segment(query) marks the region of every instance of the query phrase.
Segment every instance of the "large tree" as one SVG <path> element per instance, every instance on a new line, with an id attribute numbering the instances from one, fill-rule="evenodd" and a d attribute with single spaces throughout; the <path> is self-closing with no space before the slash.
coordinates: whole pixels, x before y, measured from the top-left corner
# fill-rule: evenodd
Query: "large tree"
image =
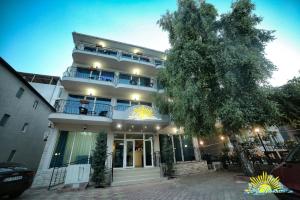
<path id="1" fill-rule="evenodd" d="M 282 86 L 278 87 L 272 88 L 270 93 L 269 98 L 277 103 L 280 113 L 280 115 L 278 119 L 278 124 L 285 125 L 289 125 L 299 130 L 300 126 L 300 76 L 298 76 L 288 81 L 288 83 Z"/>
<path id="2" fill-rule="evenodd" d="M 268 99 L 263 86 L 275 68 L 273 64 L 265 58 L 264 50 L 265 44 L 273 39 L 272 32 L 256 28 L 262 19 L 253 14 L 255 6 L 250 0 L 239 0 L 233 3 L 231 12 L 221 15 L 220 20 L 216 20 L 217 12 L 213 5 L 204 2 L 200 5 L 193 0 L 180 0 L 178 4 L 178 10 L 172 13 L 168 12 L 159 20 L 160 27 L 169 32 L 171 47 L 167 54 L 166 68 L 160 72 L 160 79 L 165 88 L 165 94 L 157 98 L 157 104 L 161 111 L 170 113 L 177 126 L 184 126 L 185 134 L 211 134 L 214 130 L 216 120 L 221 121 L 225 133 L 229 135 L 234 146 L 239 155 L 246 173 L 250 175 L 254 173 L 253 167 L 246 157 L 244 152 L 238 144 L 236 135 L 243 129 L 249 129 L 256 125 L 266 125 L 272 123 L 277 113 L 276 103 Z"/>

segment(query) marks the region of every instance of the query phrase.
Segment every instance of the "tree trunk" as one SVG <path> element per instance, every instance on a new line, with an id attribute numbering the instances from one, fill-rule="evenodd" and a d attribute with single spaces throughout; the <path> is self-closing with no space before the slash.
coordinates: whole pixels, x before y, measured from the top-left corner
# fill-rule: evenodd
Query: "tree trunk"
<path id="1" fill-rule="evenodd" d="M 234 150 L 237 154 L 240 160 L 243 170 L 245 174 L 245 175 L 249 176 L 253 176 L 255 174 L 255 170 L 253 165 L 250 160 L 249 161 L 245 152 L 244 152 L 242 148 L 238 143 L 238 139 L 236 135 L 234 134 L 233 133 L 230 137 L 230 141 L 232 144 L 234 148 Z"/>

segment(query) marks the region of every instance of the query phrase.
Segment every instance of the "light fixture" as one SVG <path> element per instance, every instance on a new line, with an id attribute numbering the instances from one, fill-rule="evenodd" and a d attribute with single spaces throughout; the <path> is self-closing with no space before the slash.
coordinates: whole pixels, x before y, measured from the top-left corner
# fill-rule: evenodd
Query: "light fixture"
<path id="1" fill-rule="evenodd" d="M 259 128 L 255 128 L 254 131 L 257 133 L 259 133 L 260 129 Z"/>
<path id="2" fill-rule="evenodd" d="M 140 95 L 136 94 L 133 94 L 132 96 L 132 100 L 137 101 L 140 99 Z"/>
<path id="3" fill-rule="evenodd" d="M 94 68 L 101 68 L 101 64 L 98 62 L 94 62 L 93 65 Z"/>
<path id="4" fill-rule="evenodd" d="M 176 132 L 178 131 L 176 127 L 174 127 L 173 130 L 174 133 L 178 133 Z"/>
<path id="5" fill-rule="evenodd" d="M 87 89 L 87 94 L 90 96 L 94 96 L 95 94 L 95 90 L 91 88 Z"/>
<path id="6" fill-rule="evenodd" d="M 220 136 L 220 138 L 222 141 L 226 139 L 225 138 L 224 136 Z"/>
<path id="7" fill-rule="evenodd" d="M 122 124 L 118 123 L 117 126 L 118 129 L 121 129 L 122 128 Z"/>
<path id="8" fill-rule="evenodd" d="M 156 128 L 156 130 L 160 130 L 160 126 L 157 125 Z"/>
<path id="9" fill-rule="evenodd" d="M 106 46 L 104 42 L 100 41 L 98 44 L 98 46 L 102 47 L 102 48 Z"/>
<path id="10" fill-rule="evenodd" d="M 199 142 L 200 145 L 204 145 L 204 143 L 201 139 Z"/>
<path id="11" fill-rule="evenodd" d="M 141 54 L 141 53 L 139 49 L 135 49 L 132 51 L 136 54 Z"/>
<path id="12" fill-rule="evenodd" d="M 147 129 L 147 126 L 144 126 L 145 129 Z"/>
<path id="13" fill-rule="evenodd" d="M 135 75 L 139 75 L 140 73 L 140 69 L 135 68 L 134 70 L 133 68 L 133 74 Z"/>

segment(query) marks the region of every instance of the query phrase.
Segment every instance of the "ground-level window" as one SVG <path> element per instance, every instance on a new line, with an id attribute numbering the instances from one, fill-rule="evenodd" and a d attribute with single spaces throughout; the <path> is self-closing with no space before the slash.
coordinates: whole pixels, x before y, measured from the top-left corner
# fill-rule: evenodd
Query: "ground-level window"
<path id="1" fill-rule="evenodd" d="M 86 132 L 73 132 L 61 131 L 60 134 L 59 138 L 57 142 L 56 148 L 53 154 L 51 162 L 50 167 L 58 167 L 63 166 L 69 164 L 84 164 L 91 163 L 92 157 L 92 153 L 95 147 L 96 139 L 98 133 Z"/>
<path id="2" fill-rule="evenodd" d="M 195 160 L 194 148 L 193 146 L 192 137 L 188 136 L 180 135 L 172 135 L 168 136 L 168 135 L 161 134 L 159 137 L 160 141 L 160 151 L 162 152 L 164 147 L 163 146 L 163 139 L 167 137 L 171 143 L 173 147 L 173 151 L 175 159 L 176 162 L 181 161 L 191 161 Z M 164 162 L 165 160 L 164 156 L 165 155 L 161 154 L 161 161 Z"/>

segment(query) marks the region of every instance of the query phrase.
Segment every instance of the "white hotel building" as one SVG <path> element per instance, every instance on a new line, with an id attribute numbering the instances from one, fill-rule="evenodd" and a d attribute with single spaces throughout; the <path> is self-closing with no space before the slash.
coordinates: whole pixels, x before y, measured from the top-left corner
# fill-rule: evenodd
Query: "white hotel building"
<path id="1" fill-rule="evenodd" d="M 67 68 L 61 80 L 61 90 L 54 105 L 56 112 L 49 115 L 49 119 L 52 123 L 52 132 L 49 136 L 33 186 L 48 186 L 50 181 L 52 185 L 62 182 L 66 184 L 80 183 L 88 181 L 93 150 L 97 134 L 103 130 L 107 133 L 107 149 L 108 155 L 106 165 L 112 176 L 112 184 L 116 185 L 148 180 L 155 178 L 159 179 L 161 175 L 160 163 L 163 159 L 160 152 L 162 147 L 161 143 L 162 137 L 170 137 L 174 151 L 175 170 L 177 174 L 192 173 L 205 168 L 204 162 L 200 162 L 200 154 L 197 139 L 184 136 L 181 130 L 172 125 L 168 116 L 160 115 L 153 104 L 153 94 L 164 91 L 157 82 L 158 69 L 164 67 L 165 56 L 163 52 L 110 40 L 73 32 L 73 38 L 75 47 L 72 54 L 73 60 L 72 66 Z"/>

